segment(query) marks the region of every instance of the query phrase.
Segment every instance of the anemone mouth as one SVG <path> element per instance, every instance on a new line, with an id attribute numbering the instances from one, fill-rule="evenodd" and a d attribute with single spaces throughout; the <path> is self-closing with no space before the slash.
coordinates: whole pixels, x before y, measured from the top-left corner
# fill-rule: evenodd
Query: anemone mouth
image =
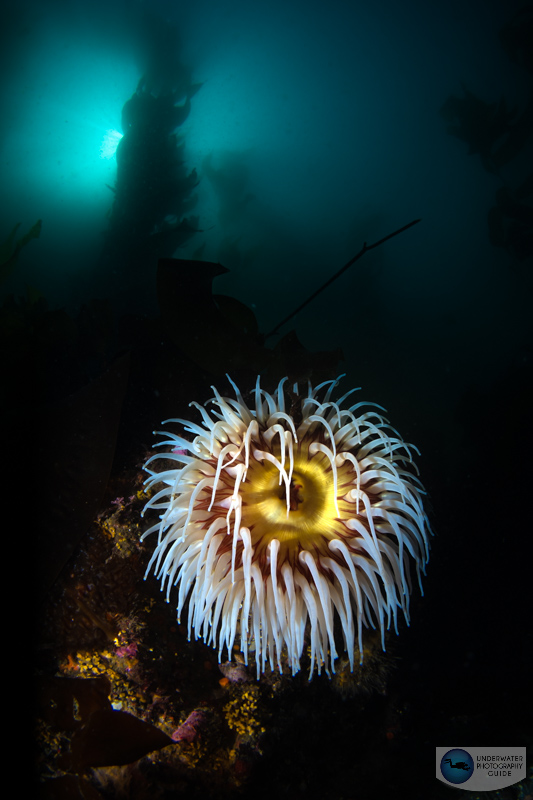
<path id="1" fill-rule="evenodd" d="M 147 572 L 153 568 L 169 598 L 172 587 L 178 587 L 178 619 L 188 599 L 188 629 L 199 637 L 230 654 L 237 634 L 246 660 L 250 643 L 254 643 L 258 675 L 268 662 L 281 668 L 281 652 L 285 652 L 293 673 L 299 670 L 306 632 L 310 637 L 311 669 L 333 666 L 337 654 L 333 620 L 338 619 L 352 670 L 357 650 L 362 660 L 362 631 L 365 626 L 380 629 L 384 649 L 384 632 L 393 623 L 396 630 L 398 608 L 409 622 L 410 568 L 414 563 L 419 581 L 429 555 L 429 524 L 421 502 L 424 492 L 412 459 L 413 446 L 407 445 L 374 407 L 361 403 L 342 408 L 351 391 L 335 403 L 330 399 L 337 380 L 318 386 L 302 398 L 298 424 L 285 409 L 284 379 L 273 396 L 261 389 L 258 378 L 255 391 L 255 408 L 250 409 L 233 383 L 236 399 L 222 398 L 216 390 L 209 410 L 197 404 L 203 424 L 174 419 L 193 440 L 172 432 L 161 445 L 171 446 L 171 452 L 155 455 L 146 463 L 148 489 L 163 485 L 145 507 L 161 510 L 160 520 L 141 537 L 158 531 L 158 539 Z M 149 466 L 157 458 L 171 458 L 172 468 L 155 473 Z"/>
<path id="2" fill-rule="evenodd" d="M 294 462 L 290 477 L 286 484 L 280 481 L 281 472 L 271 463 L 257 462 L 248 470 L 247 479 L 242 485 L 242 522 L 250 530 L 254 556 L 260 559 L 275 538 L 280 542 L 279 560 L 296 564 L 300 551 L 308 550 L 328 556 L 328 542 L 336 536 L 345 535 L 339 505 L 340 496 L 336 497 L 333 491 L 332 467 L 327 458 L 321 453 L 310 454 L 305 442 L 294 451 Z M 348 483 L 352 485 L 349 466 L 344 465 L 339 468 L 335 466 L 338 484 L 343 481 L 340 488 Z M 277 459 L 281 458 L 277 447 L 272 455 Z"/>

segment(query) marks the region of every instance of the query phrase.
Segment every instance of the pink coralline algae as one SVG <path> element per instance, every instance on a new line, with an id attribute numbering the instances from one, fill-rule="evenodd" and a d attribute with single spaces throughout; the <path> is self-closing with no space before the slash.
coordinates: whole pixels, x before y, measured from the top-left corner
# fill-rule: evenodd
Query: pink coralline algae
<path id="1" fill-rule="evenodd" d="M 110 501 L 110 504 L 120 507 L 130 504 L 134 501 L 136 497 L 135 495 L 131 495 L 125 501 L 125 498 L 120 496 Z"/>
<path id="2" fill-rule="evenodd" d="M 115 652 L 116 656 L 120 657 L 131 658 L 136 657 L 138 649 L 137 643 L 133 642 L 132 643 L 118 647 Z"/>
<path id="3" fill-rule="evenodd" d="M 194 710 L 180 726 L 173 732 L 172 737 L 173 741 L 178 742 L 193 742 L 201 731 L 206 726 L 209 714 L 205 709 L 199 708 Z"/>

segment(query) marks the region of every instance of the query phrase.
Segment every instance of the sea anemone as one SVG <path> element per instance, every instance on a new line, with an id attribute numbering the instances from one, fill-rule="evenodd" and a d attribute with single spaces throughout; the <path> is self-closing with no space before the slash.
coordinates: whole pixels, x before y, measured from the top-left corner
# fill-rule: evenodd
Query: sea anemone
<path id="1" fill-rule="evenodd" d="M 409 623 L 410 569 L 413 562 L 419 581 L 428 559 L 430 528 L 421 497 L 425 494 L 412 458 L 414 447 L 405 443 L 373 404 L 360 403 L 341 408 L 355 388 L 334 402 L 331 398 L 338 381 L 326 381 L 299 398 L 297 384 L 288 392 L 283 378 L 273 395 L 262 389 L 258 377 L 250 408 L 230 378 L 236 399 L 221 396 L 213 386 L 212 409 L 191 402 L 201 415 L 201 424 L 179 419 L 166 420 L 182 426 L 183 434 L 167 433 L 160 445 L 171 449 L 146 461 L 148 491 L 161 485 L 144 508 L 160 510 L 160 520 L 142 535 L 158 532 L 157 543 L 146 572 L 154 570 L 169 601 L 172 588 L 178 586 L 178 621 L 188 599 L 188 633 L 218 648 L 220 662 L 225 647 L 230 660 L 237 636 L 246 664 L 249 649 L 254 649 L 258 677 L 268 661 L 273 670 L 285 658 L 294 674 L 298 671 L 305 644 L 309 645 L 310 671 L 334 670 L 340 628 L 352 671 L 357 652 L 362 663 L 363 627 L 378 629 L 385 650 L 385 632 L 392 622 L 397 633 L 398 608 Z M 167 461 L 161 472 L 152 470 L 156 458 Z"/>

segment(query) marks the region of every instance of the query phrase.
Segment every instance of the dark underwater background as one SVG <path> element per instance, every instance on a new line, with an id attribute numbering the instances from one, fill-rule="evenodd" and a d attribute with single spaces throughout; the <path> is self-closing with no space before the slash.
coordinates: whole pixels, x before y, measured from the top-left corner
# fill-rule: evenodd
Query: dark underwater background
<path id="1" fill-rule="evenodd" d="M 115 500 L 117 483 L 140 468 L 162 418 L 190 415 L 189 401 L 206 402 L 212 385 L 227 393 L 226 372 L 248 393 L 260 372 L 265 389 L 273 389 L 282 376 L 314 384 L 346 372 L 342 387 L 362 386 L 361 398 L 380 403 L 404 439 L 417 445 L 434 538 L 422 598 L 413 590 L 411 624 L 390 640 L 394 667 L 377 698 L 333 697 L 327 679 L 281 696 L 277 732 L 249 760 L 235 797 L 432 798 L 463 796 L 434 780 L 434 746 L 531 746 L 531 539 L 533 211 L 533 7 L 519 2 L 299 2 L 218 2 L 22 1 L 2 11 L 1 44 L 0 322 L 3 365 L 4 456 L 14 476 L 34 567 L 26 584 L 38 609 L 61 595 L 95 518 Z M 38 617 L 35 626 L 37 681 L 52 676 L 74 640 L 45 632 Z M 367 245 L 371 245 L 416 220 L 420 221 L 362 256 L 275 333 L 271 331 Z M 189 770 L 186 789 L 151 791 L 150 797 L 209 796 L 205 775 Z M 532 793 L 531 781 L 491 796 L 517 799 Z M 77 598 L 86 621 L 105 612 Z M 139 788 L 123 795 L 111 784 L 97 796 L 144 796 Z M 87 561 L 97 586 L 100 564 Z M 196 702 L 208 702 L 197 686 Z"/>

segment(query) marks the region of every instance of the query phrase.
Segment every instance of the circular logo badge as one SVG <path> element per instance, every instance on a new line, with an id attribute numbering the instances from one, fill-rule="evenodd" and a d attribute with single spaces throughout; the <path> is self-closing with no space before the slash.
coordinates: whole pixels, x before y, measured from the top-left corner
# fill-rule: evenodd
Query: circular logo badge
<path id="1" fill-rule="evenodd" d="M 447 752 L 441 760 L 440 767 L 442 775 L 448 782 L 455 784 L 462 784 L 471 777 L 474 769 L 474 763 L 472 758 L 468 752 L 462 749 L 456 748 Z"/>

